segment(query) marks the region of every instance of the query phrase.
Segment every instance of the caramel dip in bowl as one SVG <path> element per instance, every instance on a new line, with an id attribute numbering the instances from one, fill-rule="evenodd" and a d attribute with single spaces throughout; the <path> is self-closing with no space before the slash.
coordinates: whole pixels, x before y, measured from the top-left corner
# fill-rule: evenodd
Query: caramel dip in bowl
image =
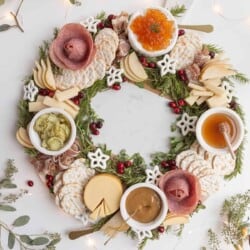
<path id="1" fill-rule="evenodd" d="M 140 230 L 151 230 L 158 227 L 164 220 L 166 216 L 168 207 L 166 198 L 163 192 L 156 186 L 151 184 L 143 183 L 138 183 L 128 188 L 123 195 L 121 199 L 120 206 L 121 214 L 123 218 L 129 226 L 135 229 Z"/>

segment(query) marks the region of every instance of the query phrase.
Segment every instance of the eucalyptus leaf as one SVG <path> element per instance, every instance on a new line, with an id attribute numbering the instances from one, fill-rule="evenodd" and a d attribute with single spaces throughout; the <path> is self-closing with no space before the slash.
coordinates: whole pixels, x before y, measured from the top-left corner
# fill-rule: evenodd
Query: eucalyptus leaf
<path id="1" fill-rule="evenodd" d="M 37 245 L 35 246 L 43 245 L 47 244 L 49 241 L 49 239 L 45 237 L 38 237 L 34 239 L 33 239 L 31 243 L 31 245 Z"/>
<path id="2" fill-rule="evenodd" d="M 29 222 L 30 218 L 29 216 L 25 215 L 23 216 L 21 216 L 16 219 L 13 223 L 12 225 L 16 227 L 24 226 L 25 225 Z"/>
<path id="3" fill-rule="evenodd" d="M 0 0 L 0 5 L 4 4 L 5 2 L 5 0 Z"/>
<path id="4" fill-rule="evenodd" d="M 12 29 L 12 26 L 7 24 L 3 24 L 1 25 L 0 26 L 0 32 L 6 31 L 10 29 L 11 27 Z"/>
<path id="5" fill-rule="evenodd" d="M 17 188 L 17 185 L 12 183 L 7 183 L 3 185 L 4 188 L 9 189 L 13 189 Z"/>
<path id="6" fill-rule="evenodd" d="M 11 232 L 9 232 L 8 239 L 8 245 L 9 249 L 13 249 L 13 248 L 15 244 L 15 235 Z"/>
<path id="7" fill-rule="evenodd" d="M 5 211 L 12 212 L 17 210 L 13 207 L 8 205 L 6 205 L 0 204 L 0 211 Z"/>
<path id="8" fill-rule="evenodd" d="M 31 244 L 32 240 L 28 235 L 20 235 L 20 240 L 24 243 L 25 243 L 29 245 Z"/>

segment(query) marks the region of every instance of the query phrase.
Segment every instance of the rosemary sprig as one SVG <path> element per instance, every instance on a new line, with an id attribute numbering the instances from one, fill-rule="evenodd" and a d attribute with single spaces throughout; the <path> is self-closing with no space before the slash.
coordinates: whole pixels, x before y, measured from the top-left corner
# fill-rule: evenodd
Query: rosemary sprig
<path id="1" fill-rule="evenodd" d="M 177 5 L 170 9 L 170 13 L 171 12 L 173 16 L 177 17 L 181 17 L 187 10 L 184 4 L 182 5 Z"/>
<path id="2" fill-rule="evenodd" d="M 220 241 L 218 237 L 215 232 L 210 229 L 208 231 L 208 243 L 210 247 L 210 250 L 221 250 L 220 243 Z"/>
<path id="3" fill-rule="evenodd" d="M 26 128 L 28 124 L 32 118 L 33 114 L 29 112 L 28 107 L 28 101 L 24 100 L 20 100 L 19 102 L 18 109 L 18 127 L 22 127 Z"/>
<path id="4" fill-rule="evenodd" d="M 217 46 L 218 45 L 212 44 L 205 44 L 202 46 L 206 47 L 209 51 L 214 52 L 218 54 L 223 53 L 223 49 L 222 48 Z"/>
<path id="5" fill-rule="evenodd" d="M 250 82 L 250 79 L 244 74 L 240 72 L 237 72 L 236 74 L 229 77 L 228 76 L 229 80 L 233 80 L 237 81 L 237 82 L 242 84 L 246 84 Z"/>

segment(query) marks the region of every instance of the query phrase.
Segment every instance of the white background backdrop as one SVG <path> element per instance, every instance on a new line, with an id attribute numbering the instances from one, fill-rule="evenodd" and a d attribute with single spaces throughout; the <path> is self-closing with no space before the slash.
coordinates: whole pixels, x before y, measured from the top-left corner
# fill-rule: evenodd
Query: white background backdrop
<path id="1" fill-rule="evenodd" d="M 38 178 L 34 170 L 27 160 L 22 148 L 15 140 L 15 135 L 17 115 L 17 103 L 22 95 L 22 80 L 25 76 L 30 74 L 35 61 L 38 56 L 38 47 L 43 40 L 50 39 L 54 27 L 59 27 L 67 22 L 78 21 L 90 15 L 95 15 L 103 10 L 109 13 L 117 14 L 122 10 L 132 11 L 143 7 L 162 4 L 159 0 L 128 0 L 124 1 L 110 0 L 83 0 L 82 7 L 72 7 L 68 11 L 64 0 L 25 0 L 21 12 L 25 33 L 21 33 L 16 29 L 0 33 L 0 170 L 4 167 L 7 159 L 11 158 L 15 160 L 19 170 L 17 181 L 20 187 L 29 189 L 31 194 L 17 202 L 18 212 L 12 213 L 0 213 L 1 220 L 11 223 L 15 217 L 25 214 L 31 215 L 31 222 L 28 227 L 23 227 L 23 232 L 34 233 L 48 230 L 62 233 L 63 239 L 58 246 L 58 250 L 90 250 L 94 249 L 103 250 L 136 250 L 136 243 L 122 234 L 111 241 L 108 246 L 104 247 L 103 243 L 106 239 L 100 232 L 75 241 L 70 241 L 67 237 L 67 232 L 73 229 L 81 229 L 81 224 L 63 213 L 55 205 L 52 198 Z M 170 135 L 169 126 L 174 117 L 169 111 L 164 99 L 130 85 L 125 85 L 120 92 L 99 94 L 93 102 L 95 109 L 105 120 L 105 127 L 101 130 L 102 136 L 97 140 L 106 143 L 115 151 L 126 148 L 129 153 L 139 152 L 148 159 L 149 153 L 160 150 L 167 150 L 167 139 Z M 186 24 L 213 24 L 215 28 L 214 33 L 202 36 L 205 41 L 219 44 L 231 59 L 236 68 L 250 76 L 249 62 L 250 56 L 250 26 L 244 21 L 232 21 L 226 20 L 216 14 L 212 9 L 212 0 L 195 0 L 182 22 Z M 178 239 L 170 235 L 163 235 L 159 241 L 150 242 L 145 249 L 150 250 L 166 249 L 187 250 L 197 250 L 206 243 L 206 232 L 209 227 L 216 228 L 220 222 L 219 210 L 224 199 L 233 194 L 245 191 L 250 188 L 250 173 L 249 144 L 246 145 L 246 155 L 242 175 L 230 182 L 206 202 L 207 209 L 194 216 L 189 224 L 185 228 L 182 238 Z M 250 85 L 246 86 L 237 86 L 237 92 L 246 113 L 247 128 L 250 132 L 250 104 L 249 100 L 250 90 Z M 18 4 L 15 0 L 7 0 L 6 4 L 0 8 L 0 17 L 6 15 L 9 10 L 14 10 Z M 29 179 L 34 180 L 34 187 L 28 188 L 25 182 Z M 192 1 L 178 1 L 190 3 Z M 0 22 L 5 21 L 1 17 Z M 248 7 L 250 11 L 250 1 Z M 169 0 L 170 4 L 174 2 Z"/>

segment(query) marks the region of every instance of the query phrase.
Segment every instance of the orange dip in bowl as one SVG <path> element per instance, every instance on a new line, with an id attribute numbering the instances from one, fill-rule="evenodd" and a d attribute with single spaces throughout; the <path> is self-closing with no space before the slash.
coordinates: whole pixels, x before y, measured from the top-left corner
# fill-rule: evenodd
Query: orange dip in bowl
<path id="1" fill-rule="evenodd" d="M 140 42 L 143 48 L 149 51 L 155 51 L 162 50 L 169 46 L 173 37 L 174 27 L 174 21 L 168 19 L 166 15 L 161 11 L 157 9 L 147 9 L 144 15 L 137 16 L 130 25 L 130 28 L 137 37 L 138 42 Z"/>

